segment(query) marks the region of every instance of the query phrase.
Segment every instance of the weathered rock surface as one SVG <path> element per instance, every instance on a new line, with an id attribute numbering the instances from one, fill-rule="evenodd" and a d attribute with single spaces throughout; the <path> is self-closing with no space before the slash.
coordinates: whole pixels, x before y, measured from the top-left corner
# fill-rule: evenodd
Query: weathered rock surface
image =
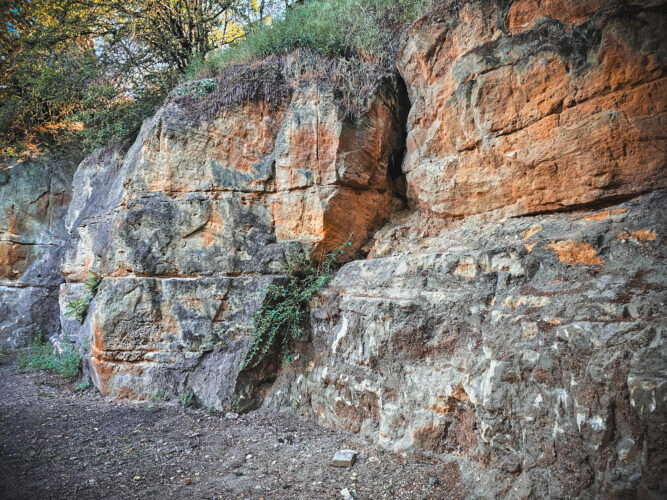
<path id="1" fill-rule="evenodd" d="M 347 120 L 334 88 L 271 77 L 280 88 L 263 100 L 259 94 L 231 105 L 218 90 L 206 97 L 172 97 L 144 127 L 128 151 L 104 150 L 88 158 L 77 168 L 64 227 L 69 235 L 60 273 L 59 233 L 69 185 L 66 177 L 28 169 L 0 173 L 0 339 L 15 346 L 41 327 L 91 347 L 84 361 L 86 371 L 103 394 L 124 398 L 176 397 L 193 392 L 198 403 L 226 411 L 250 409 L 263 401 L 267 407 L 295 409 L 330 427 L 359 432 L 394 452 L 413 449 L 446 457 L 466 484 L 466 496 L 522 498 L 601 497 L 660 497 L 666 495 L 665 341 L 665 214 L 667 174 L 665 59 L 667 23 L 664 2 L 445 1 L 409 29 L 397 62 L 410 96 L 410 112 L 400 81 L 389 76 L 380 82 L 360 120 Z M 289 261 L 303 244 L 323 253 L 346 239 L 353 232 L 351 255 L 369 257 L 346 264 L 314 303 L 308 330 L 289 366 L 277 371 L 277 363 L 237 375 L 252 329 L 251 319 L 271 283 L 284 278 Z M 104 278 L 83 325 L 56 313 L 59 287 L 62 313 L 71 298 L 84 296 L 89 271 Z"/>
<path id="2" fill-rule="evenodd" d="M 41 332 L 46 336 L 59 332 L 58 313 L 58 287 L 63 280 L 59 267 L 65 240 L 63 222 L 71 196 L 71 180 L 75 166 L 63 160 L 58 161 L 44 160 L 0 167 L 0 345 L 14 348 L 25 345 L 37 334 Z"/>
<path id="3" fill-rule="evenodd" d="M 269 284 L 284 275 L 290 254 L 304 243 L 313 247 L 316 254 L 329 250 L 354 233 L 353 250 L 358 249 L 389 215 L 396 200 L 389 170 L 396 167 L 401 148 L 404 105 L 396 80 L 387 79 L 379 85 L 366 115 L 356 121 L 347 120 L 333 93 L 314 85 L 298 87 L 281 103 L 250 102 L 222 108 L 208 116 L 193 117 L 184 102 L 171 101 L 144 125 L 138 138 L 126 154 L 107 150 L 82 162 L 74 180 L 74 196 L 66 223 L 72 236 L 62 268 L 71 283 L 81 282 L 93 271 L 104 278 L 90 313 L 77 338 L 91 337 L 92 351 L 86 364 L 96 385 L 104 394 L 143 399 L 159 393 L 172 397 L 192 390 L 203 404 L 224 410 L 233 407 L 234 380 L 251 331 L 250 321 Z M 70 283 L 62 290 L 65 297 L 70 291 Z"/>
<path id="4" fill-rule="evenodd" d="M 625 2 L 597 0 L 581 2 L 494 2 L 443 2 L 440 11 L 413 24 L 398 59 L 398 66 L 407 84 L 412 104 L 409 116 L 406 160 L 404 164 L 410 201 L 422 209 L 446 216 L 462 216 L 496 210 L 506 215 L 532 214 L 630 197 L 666 186 L 667 146 L 664 131 L 667 124 L 667 51 L 664 36 L 667 26 L 664 2 Z"/>
<path id="5" fill-rule="evenodd" d="M 495 496 L 521 491 L 520 497 L 558 498 L 588 494 L 623 497 L 633 492 L 654 497 L 667 487 L 661 470 L 666 458 L 666 315 L 665 207 L 667 193 L 661 192 L 604 210 L 540 216 L 485 222 L 481 216 L 429 225 L 417 214 L 407 215 L 377 234 L 371 259 L 346 264 L 322 296 L 322 304 L 312 312 L 312 345 L 304 344 L 294 370 L 285 372 L 275 384 L 268 406 L 297 408 L 323 425 L 363 433 L 393 451 L 419 449 L 461 457 L 462 470 L 470 460 L 484 465 L 496 484 L 490 492 L 488 483 L 470 493 Z M 631 239 L 628 233 L 652 235 L 644 239 Z"/>

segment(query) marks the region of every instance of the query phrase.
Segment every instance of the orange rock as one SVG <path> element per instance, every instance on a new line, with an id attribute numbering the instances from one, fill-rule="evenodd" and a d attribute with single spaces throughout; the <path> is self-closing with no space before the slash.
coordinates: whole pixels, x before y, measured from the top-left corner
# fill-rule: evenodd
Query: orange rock
<path id="1" fill-rule="evenodd" d="M 532 236 L 542 230 L 542 226 L 538 224 L 538 225 L 531 226 L 529 229 L 525 230 L 522 234 L 522 238 L 526 239 Z"/>
<path id="2" fill-rule="evenodd" d="M 468 3 L 441 16 L 424 17 L 412 27 L 398 57 L 398 66 L 407 84 L 413 104 L 408 121 L 407 149 L 403 167 L 407 180 L 410 203 L 441 216 L 456 217 L 498 210 L 504 215 L 521 215 L 585 206 L 602 200 L 635 195 L 667 186 L 667 144 L 661 133 L 667 116 L 667 81 L 657 48 L 665 15 L 655 13 L 636 23 L 601 10 L 595 22 L 600 31 L 599 45 L 592 41 L 579 52 L 566 50 L 573 38 L 584 36 L 582 24 L 608 2 L 602 0 L 525 2 L 514 2 L 507 16 L 496 2 Z M 546 15 L 567 24 L 547 32 L 536 27 Z M 534 30 L 530 37 L 510 35 L 525 30 Z"/>
<path id="3" fill-rule="evenodd" d="M 0 278 L 15 280 L 19 279 L 23 273 L 27 268 L 29 264 L 29 246 L 9 241 L 0 241 Z"/>
<path id="4" fill-rule="evenodd" d="M 631 239 L 634 241 L 655 241 L 657 237 L 657 233 L 655 229 L 642 229 L 634 231 L 630 234 L 626 232 L 619 233 L 616 237 L 618 239 Z"/>
<path id="5" fill-rule="evenodd" d="M 584 217 L 584 220 L 589 221 L 600 221 L 605 220 L 609 217 L 622 214 L 627 212 L 627 209 L 610 209 L 612 210 L 607 210 L 588 215 Z"/>
<path id="6" fill-rule="evenodd" d="M 545 17 L 550 17 L 566 24 L 583 21 L 601 7 L 610 3 L 609 0 L 543 0 L 539 1 L 531 0 L 518 0 L 512 4 L 507 17 L 507 22 L 508 30 L 514 34 L 521 32 L 531 27 L 539 19 Z"/>
<path id="7" fill-rule="evenodd" d="M 586 264 L 593 265 L 602 264 L 603 260 L 597 256 L 597 253 L 593 246 L 589 243 L 570 240 L 565 240 L 546 245 L 545 248 L 553 250 L 557 255 L 560 261 L 569 264 Z"/>
<path id="8" fill-rule="evenodd" d="M 636 241 L 655 241 L 657 235 L 655 229 L 641 229 L 632 232 L 632 239 Z"/>

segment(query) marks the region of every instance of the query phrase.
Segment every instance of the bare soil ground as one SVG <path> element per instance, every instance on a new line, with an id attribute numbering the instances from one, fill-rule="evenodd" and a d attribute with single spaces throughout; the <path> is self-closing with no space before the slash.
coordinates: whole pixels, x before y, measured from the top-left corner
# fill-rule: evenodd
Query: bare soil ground
<path id="1" fill-rule="evenodd" d="M 460 492 L 459 473 L 456 464 L 417 454 L 398 455 L 384 452 L 357 436 L 333 432 L 292 414 L 256 412 L 240 416 L 212 414 L 203 409 L 185 408 L 175 403 L 117 402 L 106 399 L 92 387 L 79 394 L 56 376 L 40 373 L 20 373 L 16 366 L 15 355 L 0 355 L 0 498 L 60 499 L 69 498 L 189 498 L 316 499 L 343 498 L 340 491 L 345 487 L 357 498 L 453 498 Z M 336 450 L 348 448 L 359 450 L 359 461 L 351 468 L 336 468 L 329 465 Z"/>

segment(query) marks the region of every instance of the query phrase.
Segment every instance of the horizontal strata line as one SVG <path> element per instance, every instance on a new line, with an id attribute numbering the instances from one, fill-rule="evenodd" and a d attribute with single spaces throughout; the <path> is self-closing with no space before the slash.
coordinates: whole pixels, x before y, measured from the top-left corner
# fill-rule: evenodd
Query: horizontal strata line
<path id="1" fill-rule="evenodd" d="M 29 246 L 62 246 L 54 243 L 47 243 L 31 242 L 21 241 L 10 239 L 0 239 L 0 242 L 5 242 Z"/>
<path id="2" fill-rule="evenodd" d="M 144 279 L 167 280 L 182 280 L 186 281 L 191 280 L 198 280 L 233 279 L 239 279 L 260 277 L 277 278 L 281 278 L 287 276 L 286 274 L 274 274 L 253 273 L 249 274 L 212 275 L 190 276 L 168 276 L 136 274 L 121 276 L 102 276 L 102 279 Z M 69 284 L 84 283 L 81 281 L 70 281 Z"/>
<path id="3" fill-rule="evenodd" d="M 21 283 L 14 284 L 4 283 L 0 283 L 0 289 L 5 288 L 10 288 L 23 289 L 27 288 L 50 289 L 59 289 L 60 284 L 54 285 L 29 284 Z"/>
<path id="4" fill-rule="evenodd" d="M 329 183 L 327 184 L 317 184 L 306 186 L 299 186 L 286 189 L 266 191 L 268 190 L 251 190 L 235 188 L 226 188 L 222 187 L 218 188 L 204 189 L 181 190 L 173 189 L 162 189 L 151 191 L 141 191 L 140 193 L 147 197 L 155 193 L 163 193 L 167 194 L 176 193 L 180 194 L 197 193 L 233 193 L 257 195 L 258 197 L 273 196 L 291 192 L 302 191 L 315 190 L 319 188 L 330 188 L 347 189 L 357 191 L 372 191 L 382 193 L 387 191 L 389 187 L 383 188 L 369 186 L 367 187 L 354 186 L 346 184 Z"/>

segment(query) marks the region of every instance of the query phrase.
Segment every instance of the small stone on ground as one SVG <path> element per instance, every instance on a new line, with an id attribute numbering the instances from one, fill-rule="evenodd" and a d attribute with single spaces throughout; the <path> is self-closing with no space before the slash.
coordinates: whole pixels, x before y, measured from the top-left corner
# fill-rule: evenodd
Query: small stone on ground
<path id="1" fill-rule="evenodd" d="M 339 450 L 335 455 L 331 464 L 336 467 L 350 467 L 354 465 L 357 456 L 357 452 L 353 450 Z"/>

